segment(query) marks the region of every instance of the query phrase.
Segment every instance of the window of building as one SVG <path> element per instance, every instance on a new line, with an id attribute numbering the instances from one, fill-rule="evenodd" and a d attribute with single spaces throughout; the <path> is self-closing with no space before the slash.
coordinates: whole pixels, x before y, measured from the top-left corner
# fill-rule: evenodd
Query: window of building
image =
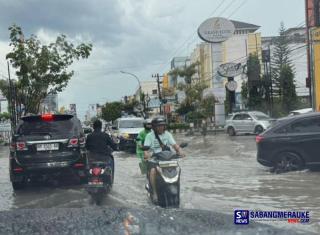
<path id="1" fill-rule="evenodd" d="M 153 89 L 152 92 L 153 95 L 156 95 L 158 93 L 157 89 Z"/>

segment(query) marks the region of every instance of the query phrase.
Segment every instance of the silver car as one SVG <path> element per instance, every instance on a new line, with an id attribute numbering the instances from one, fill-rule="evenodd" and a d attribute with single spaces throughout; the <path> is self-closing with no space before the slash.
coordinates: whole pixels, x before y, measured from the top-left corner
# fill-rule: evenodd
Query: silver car
<path id="1" fill-rule="evenodd" d="M 230 117 L 226 122 L 225 131 L 231 136 L 242 133 L 243 134 L 259 134 L 266 130 L 267 128 L 271 126 L 272 120 L 269 116 L 264 113 L 257 111 L 249 111 L 247 112 L 241 112 L 233 113 Z"/>

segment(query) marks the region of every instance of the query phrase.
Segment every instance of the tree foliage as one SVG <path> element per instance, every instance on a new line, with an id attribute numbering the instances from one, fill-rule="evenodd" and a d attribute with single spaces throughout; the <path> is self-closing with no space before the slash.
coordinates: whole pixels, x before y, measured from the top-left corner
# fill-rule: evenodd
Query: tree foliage
<path id="1" fill-rule="evenodd" d="M 169 75 L 171 75 L 175 81 L 176 81 L 178 77 L 180 77 L 184 78 L 186 84 L 191 84 L 192 82 L 192 77 L 197 73 L 199 64 L 197 61 L 196 63 L 192 63 L 191 65 L 181 68 L 176 68 L 169 72 Z"/>
<path id="2" fill-rule="evenodd" d="M 279 37 L 276 39 L 272 62 L 272 78 L 274 85 L 273 91 L 275 96 L 278 97 L 281 103 L 281 107 L 283 111 L 288 112 L 295 107 L 297 100 L 296 90 L 294 78 L 294 68 L 291 61 L 290 57 L 292 52 L 289 46 L 290 39 L 286 33 L 286 30 L 283 23 L 281 23 L 279 31 Z"/>
<path id="3" fill-rule="evenodd" d="M 288 65 L 284 65 L 281 69 L 280 76 L 279 76 L 281 83 L 281 87 L 285 88 L 284 90 L 283 88 L 282 102 L 282 106 L 283 110 L 287 113 L 292 110 L 296 108 L 298 104 L 297 99 L 296 88 L 294 84 L 294 74 L 291 67 Z"/>
<path id="4" fill-rule="evenodd" d="M 284 84 L 282 80 L 285 77 L 281 76 L 280 76 L 282 68 L 285 66 L 286 67 L 290 67 L 293 72 L 293 67 L 292 62 L 290 58 L 291 51 L 289 45 L 289 38 L 286 34 L 286 29 L 283 23 L 281 23 L 279 30 L 279 35 L 275 41 L 274 49 L 272 57 L 272 77 L 274 85 L 274 95 L 280 98 L 283 97 L 283 92 L 285 88 L 283 85 Z"/>
<path id="5" fill-rule="evenodd" d="M 25 108 L 25 113 L 38 113 L 41 101 L 49 94 L 54 94 L 63 90 L 67 85 L 74 74 L 74 71 L 68 70 L 69 66 L 73 64 L 74 60 L 88 58 L 92 49 L 92 45 L 82 43 L 76 46 L 67 41 L 66 35 L 61 35 L 56 38 L 55 42 L 45 45 L 33 34 L 29 38 L 25 39 L 21 27 L 14 25 L 9 27 L 11 52 L 6 55 L 6 57 L 16 71 L 16 75 L 18 79 L 16 82 L 16 86 L 18 93 L 19 101 Z M 3 81 L 0 89 L 8 98 L 8 86 Z"/>
<path id="6" fill-rule="evenodd" d="M 106 103 L 102 108 L 102 115 L 101 115 L 104 120 L 109 122 L 112 121 L 116 120 L 117 118 L 121 117 L 121 113 L 123 106 L 124 105 L 120 102 L 112 102 L 110 103 Z"/>
<path id="7" fill-rule="evenodd" d="M 0 113 L 0 121 L 5 121 L 10 119 L 10 114 L 6 112 L 2 112 L 4 113 Z"/>

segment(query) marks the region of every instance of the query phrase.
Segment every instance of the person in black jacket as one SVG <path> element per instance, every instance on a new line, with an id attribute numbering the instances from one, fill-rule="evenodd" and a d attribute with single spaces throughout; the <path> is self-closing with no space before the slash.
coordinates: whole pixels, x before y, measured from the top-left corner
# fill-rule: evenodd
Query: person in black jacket
<path id="1" fill-rule="evenodd" d="M 100 161 L 110 163 L 112 166 L 113 172 L 114 170 L 114 160 L 112 154 L 112 150 L 117 150 L 117 146 L 109 135 L 101 131 L 102 127 L 102 123 L 100 120 L 96 120 L 93 124 L 94 131 L 90 134 L 87 137 L 86 144 L 86 148 L 88 151 L 88 159 L 89 163 L 95 161 Z"/>

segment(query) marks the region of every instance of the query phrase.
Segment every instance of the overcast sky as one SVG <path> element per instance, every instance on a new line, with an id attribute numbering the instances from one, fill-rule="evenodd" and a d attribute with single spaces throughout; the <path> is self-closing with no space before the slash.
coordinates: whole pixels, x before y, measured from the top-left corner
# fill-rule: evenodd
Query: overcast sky
<path id="1" fill-rule="evenodd" d="M 0 75 L 7 75 L 5 56 L 10 49 L 8 46 L 9 32 L 7 28 L 14 23 L 22 27 L 25 35 L 35 34 L 46 43 L 52 41 L 60 34 L 66 34 L 70 40 L 88 42 L 93 43 L 93 50 L 89 59 L 75 63 L 73 67 L 75 74 L 65 91 L 59 94 L 59 106 L 76 103 L 79 115 L 83 117 L 89 104 L 100 103 L 121 99 L 126 94 L 131 95 L 139 86 L 133 78 L 118 71 L 123 70 L 136 74 L 141 80 L 150 80 L 153 73 L 163 73 L 169 70 L 169 63 L 172 57 L 189 55 L 196 44 L 200 42 L 196 33 L 197 28 L 207 17 L 218 16 L 259 25 L 262 36 L 276 35 L 281 21 L 289 28 L 303 25 L 305 17 L 304 12 L 304 0 L 163 0 L 0 0 Z"/>

